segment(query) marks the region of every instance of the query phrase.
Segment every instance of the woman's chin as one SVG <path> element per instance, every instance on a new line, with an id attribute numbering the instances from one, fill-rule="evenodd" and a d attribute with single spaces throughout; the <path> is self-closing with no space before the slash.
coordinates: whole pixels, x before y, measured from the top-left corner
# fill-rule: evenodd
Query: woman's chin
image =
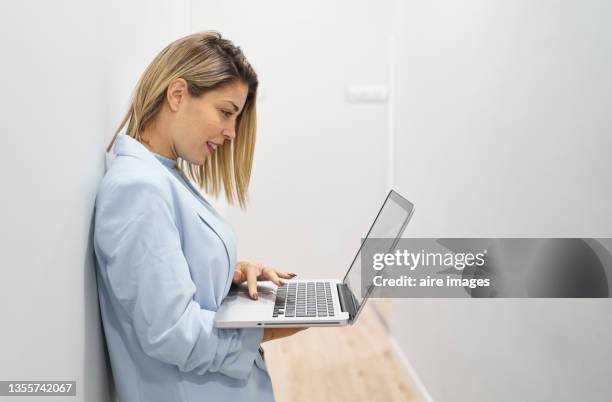
<path id="1" fill-rule="evenodd" d="M 206 161 L 210 156 L 207 154 L 203 154 L 205 155 L 190 156 L 182 157 L 182 159 L 190 164 L 194 165 L 201 166 L 205 165 Z"/>

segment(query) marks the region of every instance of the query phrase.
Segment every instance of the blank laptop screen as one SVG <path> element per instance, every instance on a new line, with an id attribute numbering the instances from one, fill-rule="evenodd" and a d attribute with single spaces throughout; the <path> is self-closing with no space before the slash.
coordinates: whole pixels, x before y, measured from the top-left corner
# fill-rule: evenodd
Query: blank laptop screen
<path id="1" fill-rule="evenodd" d="M 390 238 L 389 245 L 395 244 L 394 239 L 398 239 L 402 234 L 411 215 L 413 210 L 413 205 L 395 191 L 391 190 L 364 240 L 343 281 L 351 290 L 356 299 L 357 307 L 357 311 L 360 308 L 366 295 L 361 293 L 361 250 L 367 244 L 369 238 Z"/>

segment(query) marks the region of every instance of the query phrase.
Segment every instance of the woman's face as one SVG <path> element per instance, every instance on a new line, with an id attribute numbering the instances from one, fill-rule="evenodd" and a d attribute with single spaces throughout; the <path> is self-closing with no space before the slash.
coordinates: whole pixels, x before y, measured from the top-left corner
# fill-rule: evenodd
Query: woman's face
<path id="1" fill-rule="evenodd" d="M 169 86 L 168 98 L 170 109 L 175 109 L 173 114 L 171 135 L 175 150 L 179 157 L 191 163 L 198 165 L 203 165 L 207 157 L 218 151 L 225 142 L 234 139 L 236 135 L 236 121 L 244 107 L 248 93 L 248 85 L 241 81 L 235 81 L 220 88 L 207 92 L 199 97 L 194 97 L 187 92 L 184 80 L 178 80 Z M 178 86 L 174 86 L 177 81 Z"/>

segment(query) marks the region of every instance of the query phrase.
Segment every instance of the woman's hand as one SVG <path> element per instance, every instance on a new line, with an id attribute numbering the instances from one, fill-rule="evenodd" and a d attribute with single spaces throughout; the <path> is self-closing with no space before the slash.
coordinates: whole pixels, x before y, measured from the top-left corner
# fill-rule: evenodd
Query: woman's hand
<path id="1" fill-rule="evenodd" d="M 298 275 L 294 273 L 287 273 L 255 263 L 242 261 L 237 262 L 233 277 L 233 284 L 238 285 L 242 283 L 246 280 L 250 297 L 256 301 L 258 297 L 257 292 L 257 280 L 270 280 L 278 286 L 285 286 L 281 279 L 291 279 Z"/>
<path id="2" fill-rule="evenodd" d="M 264 335 L 263 333 L 262 343 L 276 339 L 278 339 L 293 335 L 298 332 L 307 329 L 307 327 L 300 327 L 298 328 L 264 328 Z"/>

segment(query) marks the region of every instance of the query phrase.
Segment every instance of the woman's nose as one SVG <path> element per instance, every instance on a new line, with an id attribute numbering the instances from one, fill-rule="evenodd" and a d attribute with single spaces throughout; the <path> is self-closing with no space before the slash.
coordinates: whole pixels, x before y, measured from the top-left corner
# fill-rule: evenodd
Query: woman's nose
<path id="1" fill-rule="evenodd" d="M 230 140 L 234 139 L 236 135 L 235 132 L 236 131 L 232 128 L 233 129 L 225 129 L 222 131 L 222 135 Z"/>

